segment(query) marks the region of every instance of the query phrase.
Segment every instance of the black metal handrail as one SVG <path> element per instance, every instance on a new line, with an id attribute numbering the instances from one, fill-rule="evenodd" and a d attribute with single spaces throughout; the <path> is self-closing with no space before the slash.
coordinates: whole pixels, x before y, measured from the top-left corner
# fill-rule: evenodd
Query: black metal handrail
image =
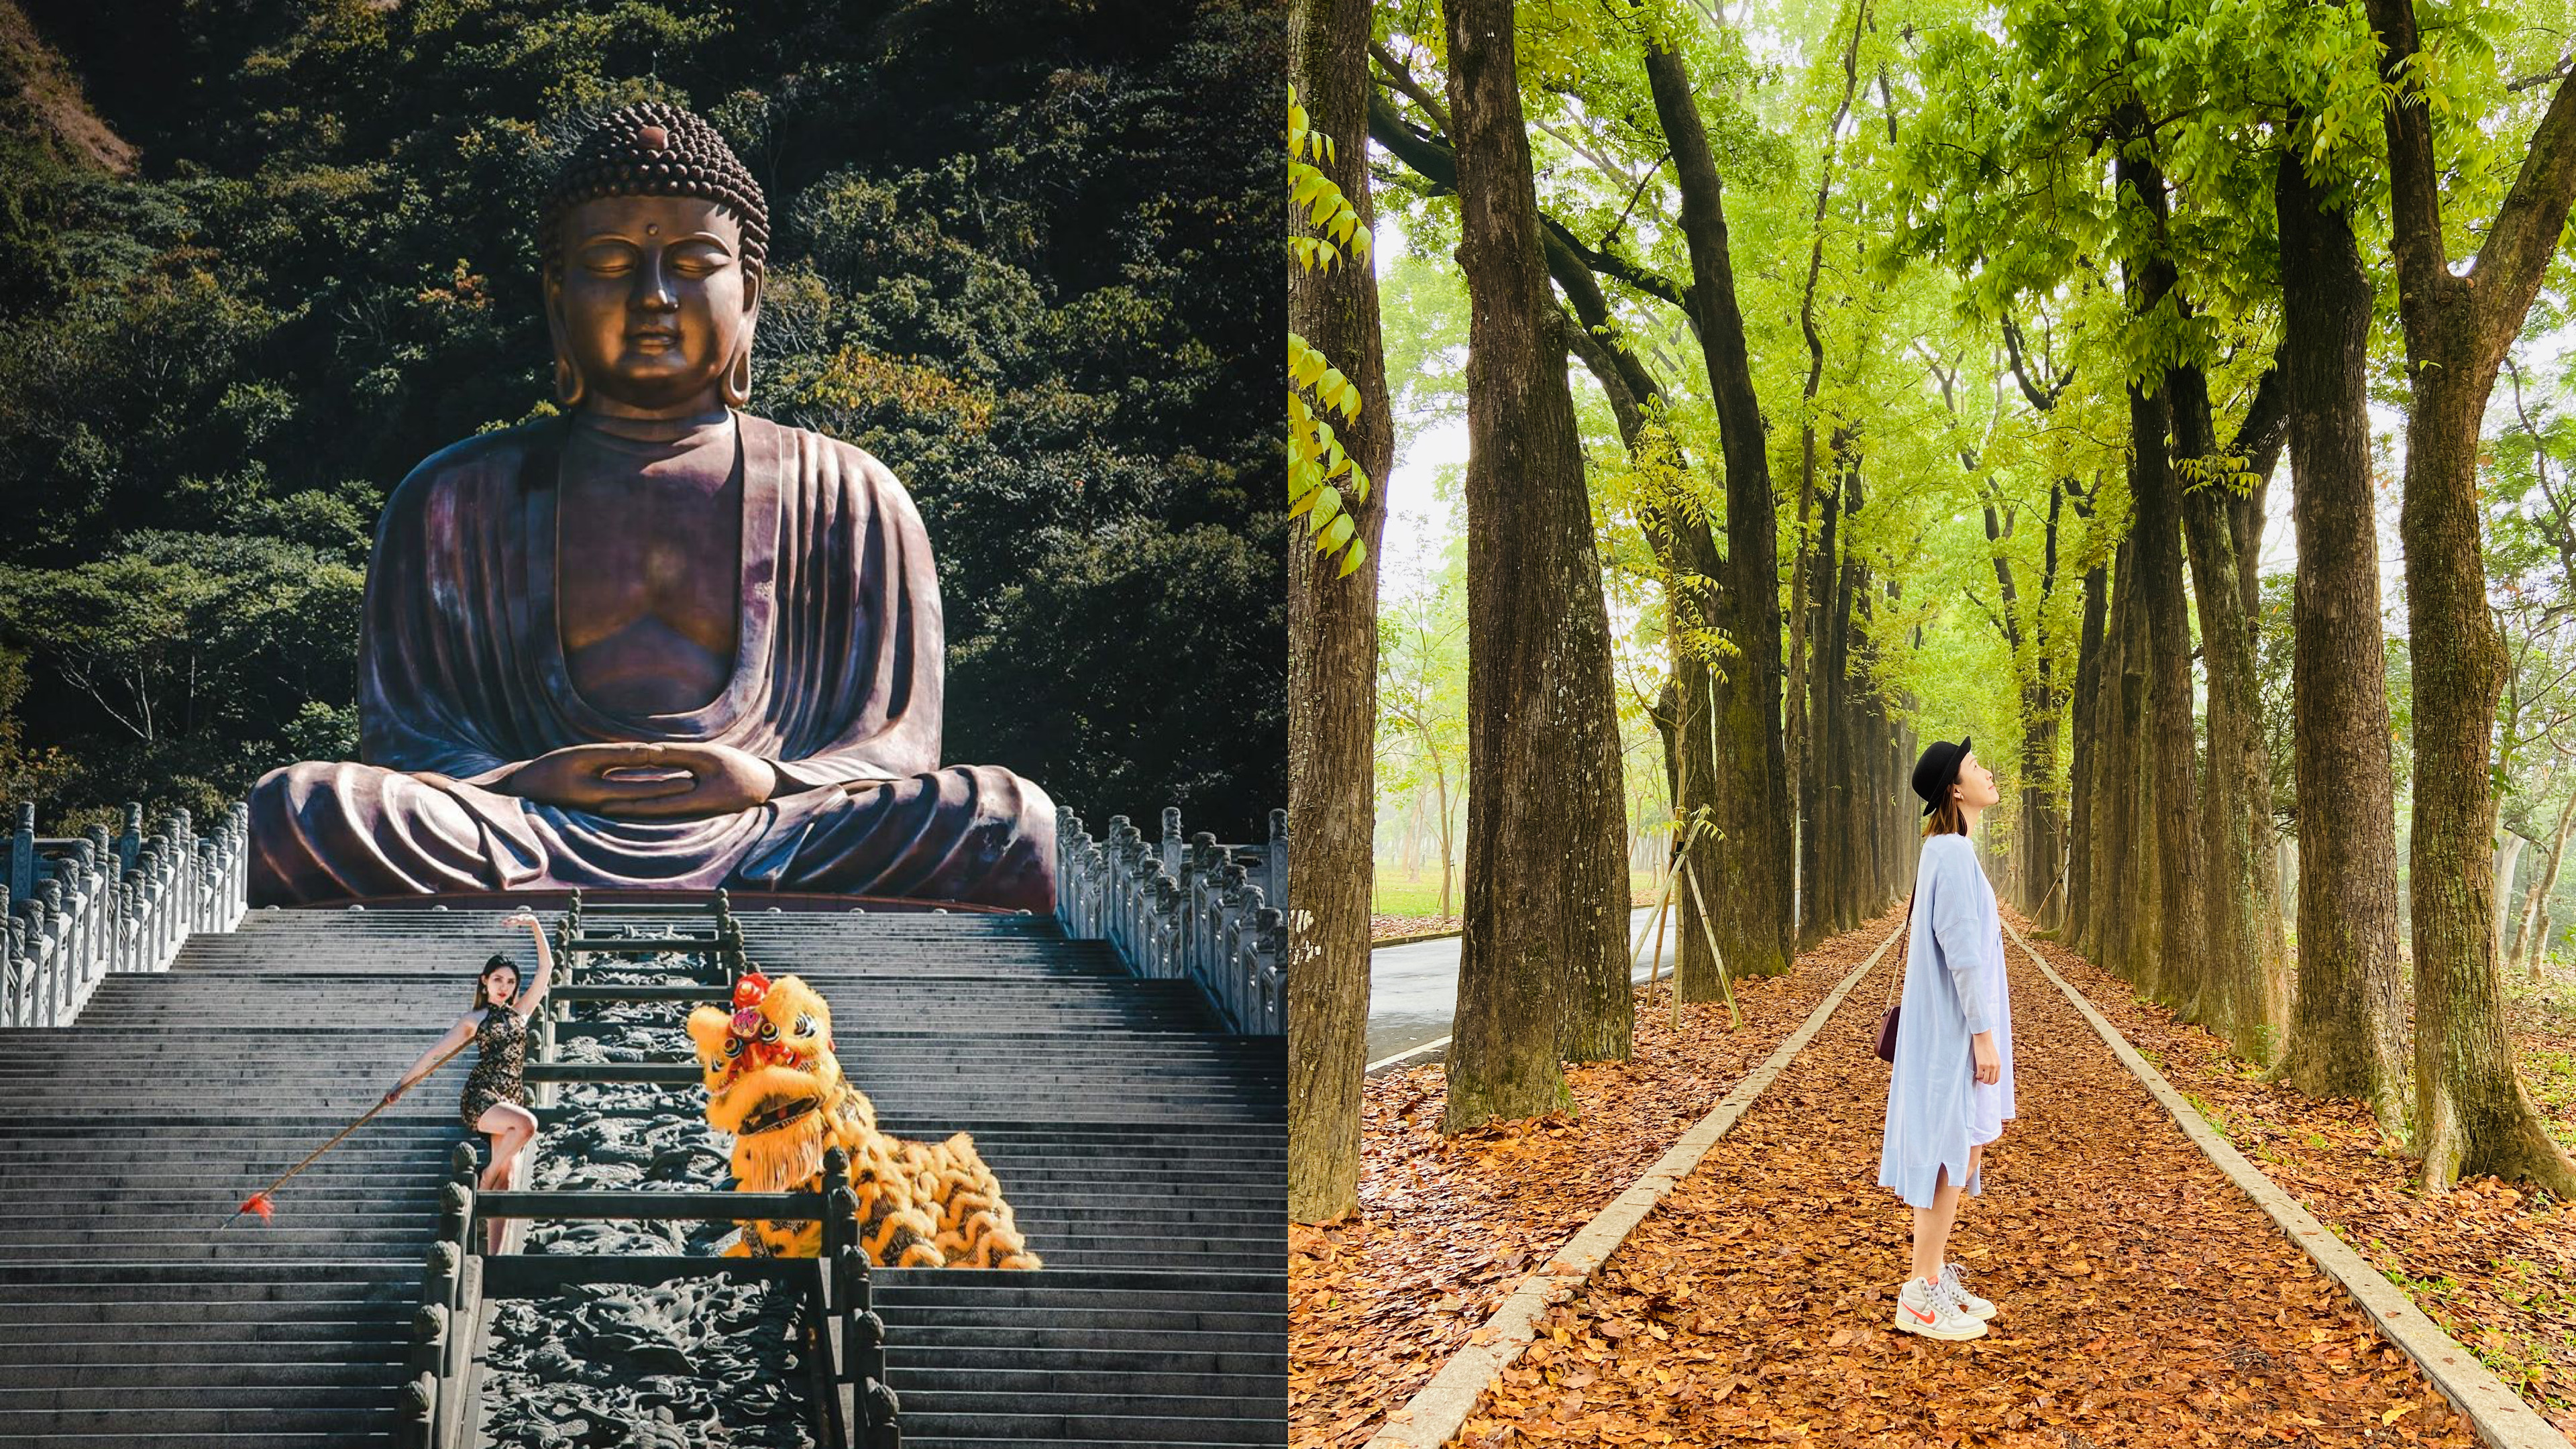
<path id="1" fill-rule="evenodd" d="M 857 1241 L 855 1198 L 843 1149 L 828 1149 L 819 1191 L 772 1193 L 706 1191 L 476 1190 L 477 1150 L 459 1142 L 442 1192 L 439 1232 L 428 1254 L 398 1449 L 464 1449 L 474 1427 L 478 1358 L 492 1297 L 541 1292 L 579 1282 L 657 1283 L 690 1273 L 789 1282 L 800 1292 L 816 1389 L 817 1439 L 827 1449 L 900 1449 L 899 1401 L 884 1381 L 884 1325 L 871 1308 L 870 1266 Z M 821 1220 L 823 1252 L 815 1259 L 549 1256 L 479 1251 L 488 1224 L 541 1218 L 689 1221 Z M 558 973 L 567 987 L 576 986 L 582 956 L 677 950 L 714 958 L 725 984 L 707 983 L 705 995 L 725 990 L 746 966 L 739 925 L 721 891 L 713 904 L 715 930 L 704 936 L 590 936 L 577 891 L 557 930 Z M 538 1032 L 539 1054 L 526 1079 L 539 1084 L 598 1077 L 608 1064 L 561 1064 L 552 991 Z M 618 1075 L 620 1079 L 696 1083 L 697 1071 L 668 1064 L 650 1065 L 658 1075 Z M 598 997 L 656 989 L 604 987 Z M 587 914 L 627 910 L 592 906 Z"/>

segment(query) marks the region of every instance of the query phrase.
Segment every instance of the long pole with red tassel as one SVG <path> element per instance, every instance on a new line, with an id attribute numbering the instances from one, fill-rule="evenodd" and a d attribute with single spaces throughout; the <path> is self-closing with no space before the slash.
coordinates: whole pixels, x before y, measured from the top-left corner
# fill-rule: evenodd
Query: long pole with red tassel
<path id="1" fill-rule="evenodd" d="M 381 1101 L 264 1188 L 250 1195 L 216 1230 L 220 1231 L 245 1213 L 256 1214 L 264 1223 L 271 1220 L 275 1206 L 271 1195 L 334 1146 L 348 1137 L 391 1103 Z M 475 1041 L 469 1037 L 439 1058 L 419 1079 L 425 1080 Z"/>

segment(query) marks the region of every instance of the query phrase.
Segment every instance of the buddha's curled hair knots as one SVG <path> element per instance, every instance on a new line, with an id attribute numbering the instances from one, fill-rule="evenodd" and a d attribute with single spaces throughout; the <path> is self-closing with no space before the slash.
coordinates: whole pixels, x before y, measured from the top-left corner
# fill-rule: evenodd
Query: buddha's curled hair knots
<path id="1" fill-rule="evenodd" d="M 566 213 L 583 202 L 605 196 L 647 195 L 696 197 L 730 210 L 741 227 L 745 269 L 757 273 L 764 269 L 769 218 L 762 190 L 720 134 L 697 115 L 666 102 L 648 101 L 621 107 L 594 122 L 549 186 L 541 209 L 540 242 L 546 268 L 553 272 L 561 263 L 560 225 Z"/>

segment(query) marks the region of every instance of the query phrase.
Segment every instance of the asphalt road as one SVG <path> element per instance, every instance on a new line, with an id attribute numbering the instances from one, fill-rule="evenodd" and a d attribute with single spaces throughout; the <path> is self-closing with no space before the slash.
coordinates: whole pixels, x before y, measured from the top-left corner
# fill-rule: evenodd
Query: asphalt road
<path id="1" fill-rule="evenodd" d="M 1371 994 L 1368 1023 L 1368 1060 L 1375 1062 L 1449 1035 L 1455 1008 L 1460 942 L 1455 936 L 1411 944 L 1378 948 L 1371 957 Z M 1633 910 L 1630 927 L 1631 953 L 1636 956 L 1651 922 L 1651 908 Z M 1661 970 L 1670 972 L 1678 948 L 1670 911 L 1664 929 Z M 1645 980 L 1653 963 L 1640 959 L 1634 978 Z"/>

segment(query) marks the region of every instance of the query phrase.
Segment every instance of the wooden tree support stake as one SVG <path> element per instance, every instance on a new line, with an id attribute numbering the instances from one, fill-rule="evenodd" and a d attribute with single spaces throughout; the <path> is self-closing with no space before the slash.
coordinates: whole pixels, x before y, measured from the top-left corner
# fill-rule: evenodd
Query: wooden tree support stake
<path id="1" fill-rule="evenodd" d="M 1720 975 L 1722 991 L 1730 1012 L 1730 1030 L 1741 1029 L 1741 1016 L 1731 989 L 1731 982 L 1715 937 L 1711 915 L 1688 861 L 1684 859 L 1679 866 L 1687 881 L 1693 900 L 1700 910 L 1703 928 Z M 1674 994 L 1674 1028 L 1680 1028 L 1680 1002 L 1677 970 Z"/>

